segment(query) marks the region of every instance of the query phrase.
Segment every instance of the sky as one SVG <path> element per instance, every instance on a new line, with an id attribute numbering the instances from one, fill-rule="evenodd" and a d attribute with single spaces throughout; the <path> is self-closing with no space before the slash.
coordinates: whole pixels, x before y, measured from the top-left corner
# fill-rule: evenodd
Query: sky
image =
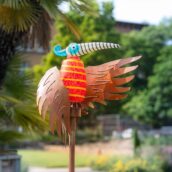
<path id="1" fill-rule="evenodd" d="M 109 1 L 113 1 L 115 7 L 114 14 L 115 18 L 118 20 L 134 22 L 140 23 L 144 22 L 152 24 L 157 24 L 165 18 L 172 18 L 172 0 L 97 0 L 98 2 Z"/>

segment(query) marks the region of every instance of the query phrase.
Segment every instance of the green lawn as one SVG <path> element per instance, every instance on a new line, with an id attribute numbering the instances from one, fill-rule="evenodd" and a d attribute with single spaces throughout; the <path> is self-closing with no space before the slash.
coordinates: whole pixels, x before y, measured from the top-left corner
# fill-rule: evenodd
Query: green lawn
<path id="1" fill-rule="evenodd" d="M 68 163 L 68 154 L 67 150 L 63 152 L 55 152 L 40 150 L 19 150 L 18 152 L 22 157 L 22 164 L 24 164 L 28 166 L 32 166 L 49 167 L 67 167 Z M 96 158 L 96 155 L 85 154 L 81 153 L 83 154 L 76 154 L 76 166 L 81 167 L 85 166 L 89 166 L 90 162 Z"/>

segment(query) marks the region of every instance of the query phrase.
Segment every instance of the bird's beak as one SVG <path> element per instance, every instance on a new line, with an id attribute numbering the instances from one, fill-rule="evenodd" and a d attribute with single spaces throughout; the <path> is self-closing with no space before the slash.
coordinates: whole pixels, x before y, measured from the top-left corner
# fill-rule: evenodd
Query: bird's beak
<path id="1" fill-rule="evenodd" d="M 113 43 L 99 42 L 92 42 L 88 43 L 80 43 L 79 46 L 80 47 L 79 51 L 76 55 L 80 56 L 85 54 L 89 54 L 88 53 L 100 50 L 107 49 L 116 48 L 120 48 L 120 45 L 118 44 Z"/>
<path id="2" fill-rule="evenodd" d="M 55 55 L 60 56 L 62 57 L 67 56 L 66 49 L 61 50 L 61 46 L 60 45 L 56 45 L 54 48 L 54 51 Z"/>

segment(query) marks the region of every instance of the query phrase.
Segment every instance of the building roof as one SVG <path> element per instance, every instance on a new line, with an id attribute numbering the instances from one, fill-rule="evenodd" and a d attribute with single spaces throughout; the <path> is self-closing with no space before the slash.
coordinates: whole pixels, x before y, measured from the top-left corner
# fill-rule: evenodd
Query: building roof
<path id="1" fill-rule="evenodd" d="M 127 33 L 134 30 L 138 30 L 138 31 L 145 27 L 149 26 L 149 24 L 145 23 L 136 23 L 132 22 L 120 21 L 116 21 L 115 25 L 115 29 L 116 27 L 117 31 Z"/>

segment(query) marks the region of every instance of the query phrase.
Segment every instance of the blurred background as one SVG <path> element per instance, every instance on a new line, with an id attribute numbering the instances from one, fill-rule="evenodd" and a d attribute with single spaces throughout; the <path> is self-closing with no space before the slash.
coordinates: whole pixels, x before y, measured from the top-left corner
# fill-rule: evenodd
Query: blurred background
<path id="1" fill-rule="evenodd" d="M 139 61 L 139 67 L 135 73 L 136 77 L 130 85 L 132 89 L 127 98 L 121 101 L 108 102 L 107 106 L 99 106 L 97 103 L 95 109 L 89 110 L 89 115 L 83 117 L 79 119 L 77 132 L 76 163 L 76 167 L 91 167 L 92 170 L 111 172 L 168 172 L 172 171 L 172 56 L 172 2 L 168 0 L 117 0 L 113 1 L 107 0 L 54 0 L 50 1 L 42 0 L 0 0 L 0 171 L 5 172 L 34 172 L 44 168 L 48 169 L 66 167 L 68 166 L 68 147 L 63 146 L 63 142 L 58 138 L 57 134 L 53 135 L 49 132 L 48 124 L 48 115 L 45 121 L 39 116 L 35 101 L 37 85 L 46 70 L 54 66 L 60 68 L 61 63 L 64 58 L 55 56 L 52 50 L 54 45 L 59 44 L 64 48 L 71 42 L 92 42 L 96 41 L 120 43 L 121 48 L 117 50 L 112 50 L 97 52 L 81 57 L 85 64 L 84 66 L 101 64 L 116 59 L 141 55 L 144 57 Z"/>

